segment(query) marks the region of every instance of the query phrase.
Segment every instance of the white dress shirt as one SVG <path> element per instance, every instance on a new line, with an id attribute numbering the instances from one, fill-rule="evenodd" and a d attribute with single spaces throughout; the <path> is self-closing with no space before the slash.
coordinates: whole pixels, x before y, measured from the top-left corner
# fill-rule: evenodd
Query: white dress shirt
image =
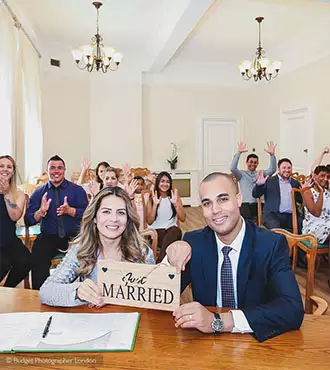
<path id="1" fill-rule="evenodd" d="M 215 233 L 217 244 L 218 254 L 217 295 L 217 306 L 222 307 L 221 279 L 221 269 L 223 261 L 223 256 L 222 249 L 224 246 L 228 246 L 232 248 L 228 255 L 230 259 L 232 268 L 233 284 L 234 288 L 235 308 L 239 307 L 238 306 L 237 289 L 237 274 L 239 258 L 243 241 L 245 234 L 246 227 L 244 219 L 242 217 L 242 227 L 239 233 L 235 239 L 231 244 L 224 244 Z M 231 310 L 233 316 L 234 326 L 232 333 L 251 333 L 253 332 L 244 314 L 241 310 Z"/>

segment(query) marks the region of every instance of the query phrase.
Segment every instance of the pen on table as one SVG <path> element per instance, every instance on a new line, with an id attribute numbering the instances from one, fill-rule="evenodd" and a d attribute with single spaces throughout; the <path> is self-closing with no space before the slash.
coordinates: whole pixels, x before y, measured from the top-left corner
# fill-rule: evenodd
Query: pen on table
<path id="1" fill-rule="evenodd" d="M 42 338 L 45 338 L 49 331 L 49 328 L 52 321 L 52 317 L 54 316 L 50 316 L 47 322 L 42 335 Z"/>

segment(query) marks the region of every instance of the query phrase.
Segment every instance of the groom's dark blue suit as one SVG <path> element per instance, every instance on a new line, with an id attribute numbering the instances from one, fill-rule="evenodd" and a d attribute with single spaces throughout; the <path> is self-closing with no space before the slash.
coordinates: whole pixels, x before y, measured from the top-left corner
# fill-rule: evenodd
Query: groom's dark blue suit
<path id="1" fill-rule="evenodd" d="M 237 286 L 238 308 L 243 311 L 247 320 L 257 339 L 263 341 L 290 330 L 298 329 L 302 323 L 304 312 L 300 292 L 293 272 L 291 268 L 288 253 L 288 246 L 284 236 L 256 227 L 253 223 L 246 222 L 246 229 L 240 254 L 237 273 Z M 216 306 L 217 292 L 218 255 L 215 234 L 208 226 L 203 229 L 185 233 L 183 240 L 189 243 L 192 249 L 192 256 L 181 278 L 181 290 L 182 292 L 190 282 L 192 286 L 193 299 L 205 306 Z"/>

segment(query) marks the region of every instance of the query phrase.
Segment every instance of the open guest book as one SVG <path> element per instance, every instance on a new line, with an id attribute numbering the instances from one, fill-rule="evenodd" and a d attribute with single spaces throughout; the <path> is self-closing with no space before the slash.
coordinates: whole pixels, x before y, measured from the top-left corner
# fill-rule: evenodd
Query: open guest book
<path id="1" fill-rule="evenodd" d="M 84 352 L 133 351 L 140 315 L 138 312 L 129 313 L 99 313 L 101 314 L 87 313 L 35 312 L 19 312 L 15 313 L 0 313 L 0 326 L 2 335 L 0 335 L 0 352 L 10 353 L 21 352 Z"/>

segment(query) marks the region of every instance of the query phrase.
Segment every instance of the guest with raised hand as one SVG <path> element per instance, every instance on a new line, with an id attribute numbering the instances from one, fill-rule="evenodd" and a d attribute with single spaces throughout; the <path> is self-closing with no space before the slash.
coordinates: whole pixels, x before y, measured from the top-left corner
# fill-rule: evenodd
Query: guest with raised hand
<path id="1" fill-rule="evenodd" d="M 36 189 L 31 196 L 29 202 L 25 217 L 25 222 L 29 225 L 33 225 L 40 222 L 41 227 L 41 232 L 38 236 L 33 245 L 32 252 L 32 283 L 33 289 L 39 289 L 48 276 L 52 258 L 60 251 L 67 251 L 69 240 L 76 235 L 80 227 L 80 222 L 88 202 L 86 193 L 82 187 L 65 179 L 65 163 L 63 159 L 56 155 L 47 160 L 47 172 L 50 179 L 48 183 Z"/>
<path id="2" fill-rule="evenodd" d="M 186 216 L 181 199 L 178 193 L 177 189 L 172 189 L 172 179 L 169 173 L 165 172 L 160 172 L 156 178 L 154 191 L 147 205 L 147 222 L 150 226 L 152 228 L 156 230 L 158 235 L 158 243 L 160 247 L 160 252 L 157 262 L 161 261 L 165 256 L 167 247 L 176 240 L 180 240 L 182 236 L 182 232 L 178 225 L 178 221 L 184 222 Z"/>
<path id="3" fill-rule="evenodd" d="M 315 160 L 312 165 L 311 172 L 312 173 L 313 173 L 317 166 L 321 165 L 324 158 L 330 152 L 330 148 L 329 146 L 325 146 L 319 155 Z"/>
<path id="4" fill-rule="evenodd" d="M 330 193 L 326 188 L 328 181 L 328 177 L 330 173 L 329 169 L 325 166 L 320 165 L 315 168 L 312 179 L 310 182 L 311 188 L 303 193 L 303 200 L 305 208 L 305 216 L 303 223 L 302 234 L 313 234 L 317 239 L 319 243 L 325 243 L 330 237 Z"/>
<path id="5" fill-rule="evenodd" d="M 28 274 L 31 268 L 31 256 L 28 250 L 23 244 L 21 240 L 16 235 L 16 223 L 22 216 L 24 212 L 25 202 L 25 196 L 23 192 L 17 189 L 16 184 L 16 176 L 17 172 L 15 160 L 10 155 L 4 155 L 0 157 L 0 283 L 8 273 L 8 275 L 4 284 L 5 287 L 14 287 L 22 281 Z"/>
<path id="6" fill-rule="evenodd" d="M 83 216 L 80 233 L 74 241 L 65 258 L 50 277 L 45 281 L 40 290 L 40 299 L 42 303 L 54 306 L 73 306 L 88 304 L 99 307 L 104 304 L 100 289 L 97 284 L 97 262 L 102 259 L 109 259 L 134 263 L 143 263 L 154 264 L 154 258 L 152 250 L 148 247 L 145 240 L 139 233 L 139 218 L 126 192 L 118 187 L 107 187 L 98 193 L 88 206 Z M 183 248 L 173 244 L 169 252 L 168 261 L 179 270 L 187 259 L 190 252 L 189 248 Z"/>
<path id="7" fill-rule="evenodd" d="M 104 161 L 98 163 L 95 170 L 96 174 L 96 181 L 99 185 L 100 188 L 99 189 L 100 191 L 103 187 L 103 181 L 106 169 L 109 167 L 111 167 L 109 163 Z"/>
<path id="8" fill-rule="evenodd" d="M 278 161 L 278 174 L 269 178 L 264 176 L 264 173 L 260 172 L 257 177 L 257 181 L 252 193 L 255 198 L 261 197 L 264 194 L 263 224 L 265 227 L 270 229 L 277 228 L 281 228 L 292 231 L 292 213 L 291 192 L 292 188 L 302 188 L 298 181 L 292 178 L 292 162 L 287 158 L 283 158 Z M 298 230 L 301 231 L 302 219 L 299 214 L 297 215 L 298 221 Z M 302 203 L 302 199 L 299 193 L 296 198 L 297 202 Z"/>
<path id="9" fill-rule="evenodd" d="M 243 199 L 241 207 L 241 215 L 246 219 L 256 221 L 258 216 L 257 211 L 257 199 L 252 195 L 252 191 L 256 183 L 257 177 L 257 169 L 259 162 L 259 158 L 256 154 L 252 153 L 247 156 L 246 162 L 247 170 L 238 170 L 238 164 L 241 154 L 248 152 L 247 145 L 245 142 L 241 141 L 238 145 L 237 151 L 233 158 L 231 166 L 231 173 L 235 176 L 239 183 Z M 269 169 L 262 170 L 264 176 L 270 176 L 276 172 L 276 159 L 275 154 L 276 144 L 272 141 L 266 143 L 265 151 L 270 157 Z"/>
<path id="10" fill-rule="evenodd" d="M 82 169 L 80 173 L 80 175 L 76 183 L 81 186 L 88 183 L 90 179 L 89 178 L 89 173 L 91 165 L 91 161 L 89 159 L 85 158 L 82 161 L 81 165 Z"/>

